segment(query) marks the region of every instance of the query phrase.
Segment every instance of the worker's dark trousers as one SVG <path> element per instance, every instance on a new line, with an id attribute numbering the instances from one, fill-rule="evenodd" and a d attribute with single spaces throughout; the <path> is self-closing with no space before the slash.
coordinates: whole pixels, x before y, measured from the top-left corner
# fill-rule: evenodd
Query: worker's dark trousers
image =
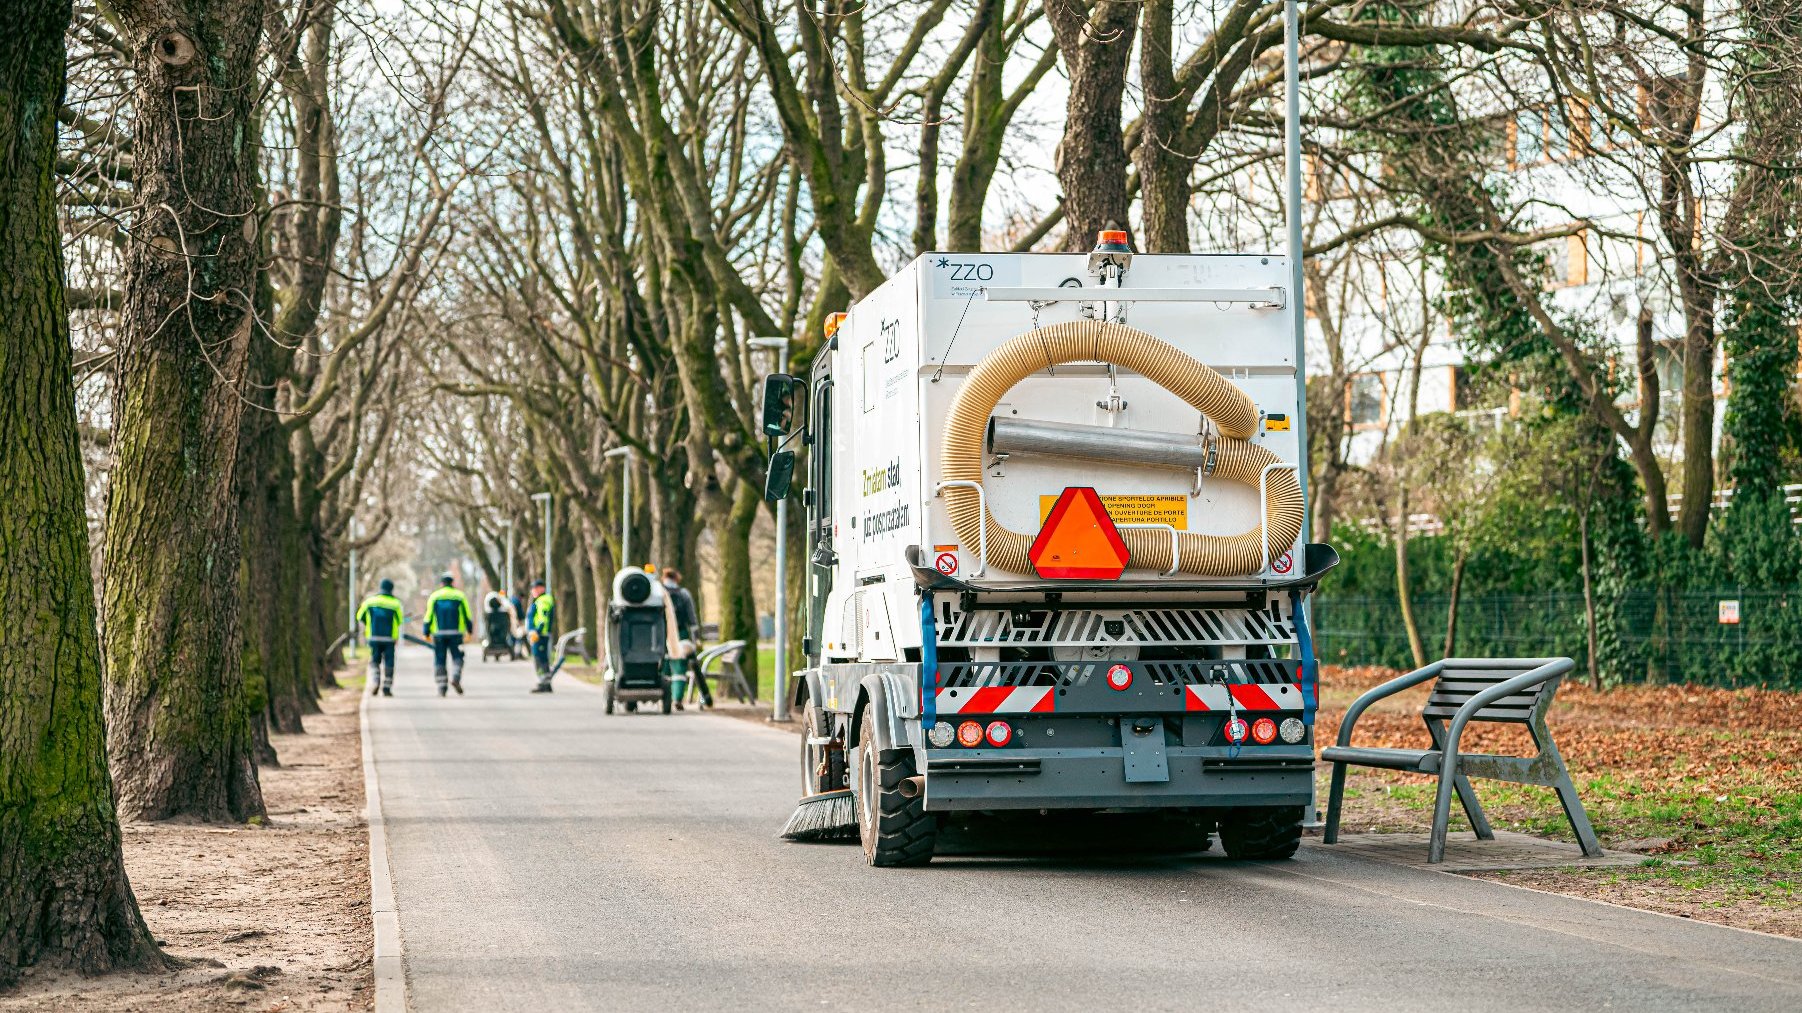
<path id="1" fill-rule="evenodd" d="M 462 633 L 440 633 L 433 636 L 434 664 L 434 677 L 436 685 L 442 690 L 447 684 L 447 654 L 450 662 L 448 671 L 449 681 L 460 685 L 462 671 L 464 666 L 463 637 Z"/>
<path id="2" fill-rule="evenodd" d="M 395 668 L 396 644 L 394 640 L 369 639 L 367 643 L 370 655 L 368 680 L 371 693 L 386 689 L 391 690 Z"/>
<path id="3" fill-rule="evenodd" d="M 706 708 L 714 707 L 714 700 L 704 674 L 694 656 L 690 656 L 686 660 L 686 671 L 688 680 L 698 691 Z"/>
<path id="4" fill-rule="evenodd" d="M 533 645 L 531 649 L 535 668 L 541 684 L 548 684 L 551 680 L 551 660 L 550 656 L 551 646 L 549 635 L 541 635 Z"/>

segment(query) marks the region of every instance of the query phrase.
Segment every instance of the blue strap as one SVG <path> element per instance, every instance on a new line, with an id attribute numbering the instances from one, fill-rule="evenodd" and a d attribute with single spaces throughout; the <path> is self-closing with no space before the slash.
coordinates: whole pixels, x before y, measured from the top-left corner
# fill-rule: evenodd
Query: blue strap
<path id="1" fill-rule="evenodd" d="M 936 722 L 936 691 L 937 679 L 936 628 L 933 610 L 933 598 L 929 595 L 922 595 L 921 602 L 922 639 L 920 683 L 921 701 L 921 729 L 928 732 Z"/>
<path id="2" fill-rule="evenodd" d="M 1303 721 L 1306 726 L 1312 727 L 1315 721 L 1318 692 L 1318 663 L 1307 622 L 1305 596 L 1299 594 L 1293 599 L 1294 621 L 1297 633 L 1301 665 L 1301 691 L 1303 699 Z"/>

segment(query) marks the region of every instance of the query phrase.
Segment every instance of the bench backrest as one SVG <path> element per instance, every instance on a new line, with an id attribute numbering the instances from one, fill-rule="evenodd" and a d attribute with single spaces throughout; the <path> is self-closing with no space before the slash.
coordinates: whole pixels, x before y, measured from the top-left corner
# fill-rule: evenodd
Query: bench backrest
<path id="1" fill-rule="evenodd" d="M 1491 662 L 1473 662 L 1463 666 L 1454 659 L 1448 661 L 1435 683 L 1423 713 L 1426 718 L 1450 721 L 1461 707 L 1477 694 L 1495 685 L 1531 671 L 1531 667 L 1498 666 Z M 1529 687 L 1492 702 L 1475 713 L 1471 720 L 1526 724 L 1533 720 L 1539 708 L 1549 703 L 1563 677 L 1559 676 L 1538 685 Z"/>

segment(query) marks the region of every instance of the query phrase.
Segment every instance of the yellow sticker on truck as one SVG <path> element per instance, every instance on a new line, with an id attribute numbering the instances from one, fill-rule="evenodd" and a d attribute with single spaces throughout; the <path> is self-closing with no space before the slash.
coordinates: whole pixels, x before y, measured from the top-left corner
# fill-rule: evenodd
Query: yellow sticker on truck
<path id="1" fill-rule="evenodd" d="M 1181 495 L 1134 494 L 1130 495 L 1102 495 L 1101 500 L 1114 524 L 1168 524 L 1180 531 L 1187 529 L 1188 497 Z M 1041 526 L 1045 522 L 1058 498 L 1058 495 L 1040 495 Z"/>

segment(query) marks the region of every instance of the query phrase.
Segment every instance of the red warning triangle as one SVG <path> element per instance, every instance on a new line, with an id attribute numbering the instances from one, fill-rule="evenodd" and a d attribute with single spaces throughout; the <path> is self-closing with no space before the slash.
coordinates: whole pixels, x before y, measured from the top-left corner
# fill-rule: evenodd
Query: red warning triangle
<path id="1" fill-rule="evenodd" d="M 1029 550 L 1029 558 L 1040 576 L 1049 579 L 1118 579 L 1127 565 L 1129 551 L 1096 491 L 1088 487 L 1068 487 L 1057 499 Z"/>

